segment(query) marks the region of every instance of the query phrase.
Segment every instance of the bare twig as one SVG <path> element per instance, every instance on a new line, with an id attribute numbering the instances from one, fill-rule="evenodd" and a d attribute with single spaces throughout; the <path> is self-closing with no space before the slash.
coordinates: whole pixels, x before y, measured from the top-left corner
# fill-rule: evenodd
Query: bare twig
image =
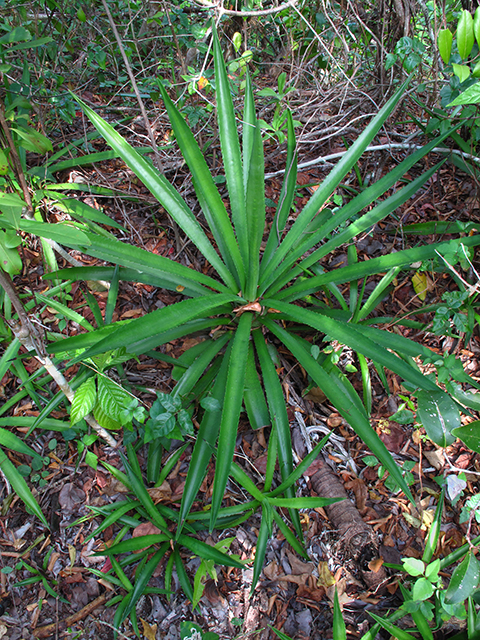
<path id="1" fill-rule="evenodd" d="M 222 14 L 231 16 L 250 17 L 264 16 L 277 13 L 294 6 L 297 2 L 297 0 L 290 0 L 287 2 L 278 6 L 267 9 L 255 11 L 239 11 L 224 9 L 221 1 L 214 3 L 209 2 L 206 0 L 195 0 L 196 3 L 207 9 L 216 9 Z"/>
<path id="2" fill-rule="evenodd" d="M 371 146 L 366 148 L 364 152 L 370 152 L 388 150 L 403 149 L 414 150 L 421 149 L 422 145 L 413 145 L 409 143 L 392 143 L 388 144 Z M 348 152 L 346 149 L 345 151 L 332 154 L 326 156 L 322 156 L 298 165 L 299 170 L 309 167 L 321 164 L 330 164 L 332 160 L 340 158 Z M 475 156 L 455 149 L 437 147 L 431 150 L 432 153 L 450 154 L 451 153 L 459 156 L 465 159 L 468 159 L 477 164 L 480 164 L 480 157 Z M 285 174 L 285 169 L 270 173 L 264 175 L 266 179 Z"/>
<path id="3" fill-rule="evenodd" d="M 4 272 L 0 268 L 0 284 L 3 288 L 10 299 L 19 317 L 19 321 L 7 321 L 15 336 L 26 349 L 30 352 L 35 352 L 36 359 L 41 363 L 64 394 L 71 404 L 74 399 L 74 392 L 63 375 L 58 369 L 51 359 L 47 356 L 44 344 L 41 336 L 30 320 L 17 293 L 9 275 Z M 92 415 L 88 414 L 85 418 L 86 422 L 111 446 L 115 448 L 119 445 L 114 438 L 102 427 L 98 423 Z"/>
<path id="4" fill-rule="evenodd" d="M 33 630 L 33 636 L 37 638 L 47 638 L 52 636 L 57 631 L 62 631 L 86 618 L 89 615 L 97 608 L 103 605 L 107 600 L 107 594 L 102 594 L 79 611 L 69 616 L 58 624 L 58 629 L 56 622 L 47 625 Z"/>
<path id="5" fill-rule="evenodd" d="M 107 4 L 106 0 L 102 0 L 102 4 L 104 8 L 124 62 L 129 78 L 140 108 L 144 122 L 155 156 L 155 165 L 159 171 L 163 172 L 162 164 L 160 156 L 153 131 L 142 99 L 132 70 L 124 49 L 122 41 L 114 21 Z"/>

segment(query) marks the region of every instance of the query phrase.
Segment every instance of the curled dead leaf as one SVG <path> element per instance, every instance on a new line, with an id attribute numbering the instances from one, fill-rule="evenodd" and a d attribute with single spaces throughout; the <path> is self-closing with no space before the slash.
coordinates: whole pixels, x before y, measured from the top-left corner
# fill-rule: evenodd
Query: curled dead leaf
<path id="1" fill-rule="evenodd" d="M 368 563 L 368 568 L 375 573 L 379 571 L 383 564 L 383 558 L 379 557 L 372 560 Z"/>
<path id="2" fill-rule="evenodd" d="M 172 496 L 172 490 L 169 483 L 165 480 L 159 487 L 153 487 L 147 489 L 150 496 L 155 504 L 165 501 L 169 501 Z"/>

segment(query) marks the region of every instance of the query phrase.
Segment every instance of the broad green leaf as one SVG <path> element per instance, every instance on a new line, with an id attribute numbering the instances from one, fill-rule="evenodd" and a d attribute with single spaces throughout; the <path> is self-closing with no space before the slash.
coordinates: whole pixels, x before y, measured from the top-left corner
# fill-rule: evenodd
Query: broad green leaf
<path id="1" fill-rule="evenodd" d="M 234 289 L 238 285 L 243 290 L 245 277 L 245 273 L 237 242 L 227 212 L 203 155 L 195 139 L 184 118 L 172 102 L 161 84 L 160 89 L 177 142 L 192 174 L 193 182 L 196 191 L 204 214 L 224 260 L 232 274 L 236 273 L 238 281 L 236 286 L 232 275 L 227 284 Z"/>
<path id="2" fill-rule="evenodd" d="M 93 413 L 95 419 L 99 424 L 99 425 L 108 430 L 117 430 L 121 429 L 122 425 L 119 421 L 114 420 L 110 415 L 105 412 L 101 405 L 97 403 L 94 408 Z"/>
<path id="3" fill-rule="evenodd" d="M 478 104 L 480 101 L 480 83 L 475 83 L 464 91 L 455 99 L 446 106 L 451 107 L 460 105 L 473 104 Z"/>
<path id="4" fill-rule="evenodd" d="M 426 578 L 422 577 L 415 581 L 412 590 L 412 596 L 413 600 L 418 601 L 423 601 L 428 599 L 434 594 L 434 589 L 432 583 Z"/>
<path id="5" fill-rule="evenodd" d="M 480 48 L 480 7 L 477 6 L 477 7 L 474 14 L 473 25 L 473 29 L 475 38 L 477 42 L 477 44 Z"/>
<path id="6" fill-rule="evenodd" d="M 207 472 L 209 462 L 213 454 L 219 431 L 224 397 L 225 393 L 228 367 L 230 359 L 232 342 L 230 341 L 225 354 L 210 397 L 218 402 L 217 406 L 209 411 L 205 411 L 199 428 L 185 482 L 179 514 L 179 525 L 177 531 L 177 536 L 181 533 L 182 527 Z"/>
<path id="7" fill-rule="evenodd" d="M 455 436 L 451 434 L 453 430 L 461 425 L 459 412 L 457 406 L 450 397 L 443 391 L 439 389 L 435 390 L 425 390 L 417 392 L 418 408 L 418 415 L 426 431 L 429 438 L 439 446 L 446 447 L 455 441 Z"/>
<path id="8" fill-rule="evenodd" d="M 71 407 L 70 419 L 72 426 L 78 422 L 92 411 L 95 405 L 96 399 L 96 380 L 93 376 L 87 380 L 76 390 Z"/>
<path id="9" fill-rule="evenodd" d="M 29 151 L 40 154 L 45 154 L 53 151 L 52 143 L 42 134 L 30 127 L 23 128 L 15 127 L 11 127 L 11 130 L 15 132 L 21 139 L 19 145 Z"/>
<path id="10" fill-rule="evenodd" d="M 216 29 L 214 29 L 213 38 L 213 47 L 215 66 L 215 74 L 218 123 L 222 156 L 229 195 L 233 222 L 241 254 L 245 268 L 249 265 L 249 254 L 247 224 L 247 217 L 243 176 L 243 169 L 241 160 L 240 145 L 237 130 L 237 124 L 233 104 L 230 85 Z"/>
<path id="11" fill-rule="evenodd" d="M 480 564 L 473 552 L 469 551 L 462 562 L 458 565 L 453 573 L 447 590 L 445 599 L 448 604 L 458 604 L 466 601 L 478 587 L 480 576 Z"/>
<path id="12" fill-rule="evenodd" d="M 245 380 L 244 401 L 245 408 L 252 428 L 256 429 L 270 425 L 270 417 L 261 383 L 256 369 L 253 345 L 254 344 L 250 343 L 247 364 Z"/>
<path id="13" fill-rule="evenodd" d="M 12 243 L 12 234 L 21 244 L 21 240 L 14 231 L 10 230 L 5 232 L 0 230 L 0 268 L 12 276 L 21 272 L 23 265 L 22 260 L 16 248 L 8 246 Z"/>
<path id="14" fill-rule="evenodd" d="M 423 561 L 416 558 L 412 558 L 408 557 L 409 558 L 403 558 L 402 561 L 405 570 L 410 576 L 416 577 L 424 574 L 425 570 L 425 564 Z"/>
<path id="15" fill-rule="evenodd" d="M 99 375 L 97 381 L 98 390 L 97 397 L 97 401 L 102 409 L 107 415 L 118 423 L 122 424 L 121 413 L 125 405 L 130 401 L 131 397 L 123 388 L 105 375 Z"/>
<path id="16" fill-rule="evenodd" d="M 248 181 L 246 187 L 247 230 L 248 236 L 249 260 L 246 280 L 245 297 L 250 301 L 256 300 L 258 296 L 257 288 L 259 280 L 261 244 L 265 227 L 265 202 L 264 179 L 264 155 L 260 128 L 257 123 L 253 137 L 252 154 L 250 159 Z"/>
<path id="17" fill-rule="evenodd" d="M 13 491 L 22 501 L 26 506 L 28 510 L 32 513 L 48 528 L 48 523 L 40 507 L 31 492 L 26 482 L 13 464 L 8 458 L 3 451 L 0 450 L 0 468 L 10 484 Z"/>
<path id="18" fill-rule="evenodd" d="M 160 173 L 128 144 L 118 132 L 79 99 L 74 96 L 93 124 L 102 136 L 139 178 L 163 206 L 195 245 L 206 259 L 211 263 L 222 278 L 226 278 L 227 283 L 232 279 L 230 274 L 214 249 L 194 215 L 180 195 L 164 176 Z"/>
<path id="19" fill-rule="evenodd" d="M 466 65 L 460 65 L 453 63 L 452 62 L 452 66 L 454 74 L 458 77 L 461 83 L 463 82 L 469 77 L 470 73 L 470 67 Z"/>
<path id="20" fill-rule="evenodd" d="M 220 509 L 228 479 L 235 448 L 236 438 L 243 397 L 248 347 L 253 314 L 245 311 L 240 318 L 233 340 L 226 385 L 226 390 L 223 408 L 218 443 L 218 453 L 215 477 L 213 487 L 211 517 L 210 526 L 214 527 Z"/>
<path id="21" fill-rule="evenodd" d="M 4 192 L 0 192 L 0 211 L 5 215 L 0 218 L 0 227 L 3 223 L 10 222 L 10 224 L 7 228 L 15 228 L 15 226 L 21 219 L 23 209 L 26 205 L 24 200 L 18 195 Z"/>
<path id="22" fill-rule="evenodd" d="M 23 27 L 15 27 L 3 35 L 0 39 L 0 44 L 12 43 L 13 42 L 30 41 L 32 38 L 31 33 L 27 29 Z"/>
<path id="23" fill-rule="evenodd" d="M 450 29 L 446 28 L 439 31 L 437 39 L 437 43 L 440 55 L 444 63 L 447 65 L 450 59 L 451 50 L 452 46 L 453 36 Z"/>
<path id="24" fill-rule="evenodd" d="M 480 454 L 480 420 L 476 420 L 468 424 L 457 428 L 452 430 L 452 436 L 460 438 L 468 448 Z"/>
<path id="25" fill-rule="evenodd" d="M 460 57 L 464 60 L 467 58 L 471 51 L 474 43 L 474 34 L 473 19 L 471 13 L 464 9 L 461 13 L 458 23 L 456 35 L 457 46 Z"/>

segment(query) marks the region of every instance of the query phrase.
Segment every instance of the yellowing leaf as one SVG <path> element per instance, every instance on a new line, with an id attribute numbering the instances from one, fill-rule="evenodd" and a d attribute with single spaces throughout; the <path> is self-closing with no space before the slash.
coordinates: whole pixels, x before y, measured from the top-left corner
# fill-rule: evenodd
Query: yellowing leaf
<path id="1" fill-rule="evenodd" d="M 207 86 L 209 82 L 208 79 L 202 76 L 198 79 L 197 84 L 197 86 L 199 90 L 201 90 Z"/>
<path id="2" fill-rule="evenodd" d="M 143 634 L 146 639 L 147 640 L 156 640 L 157 624 L 150 625 L 148 622 L 141 618 L 139 619 L 141 620 L 143 627 Z"/>
<path id="3" fill-rule="evenodd" d="M 416 272 L 412 278 L 412 282 L 415 292 L 420 300 L 424 301 L 426 297 L 428 285 L 427 276 L 425 272 Z"/>
<path id="4" fill-rule="evenodd" d="M 335 580 L 333 576 L 328 567 L 328 563 L 321 561 L 318 566 L 318 570 L 319 576 L 317 586 L 321 586 L 327 589 L 335 584 Z"/>

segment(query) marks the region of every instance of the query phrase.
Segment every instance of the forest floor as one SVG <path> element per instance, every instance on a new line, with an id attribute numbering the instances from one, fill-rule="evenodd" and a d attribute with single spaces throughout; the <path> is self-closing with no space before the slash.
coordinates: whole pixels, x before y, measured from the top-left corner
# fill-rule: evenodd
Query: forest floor
<path id="1" fill-rule="evenodd" d="M 423 430 L 389 421 L 401 403 L 402 389 L 395 375 L 389 378 L 391 394 L 387 396 L 379 380 L 373 377 L 372 425 L 400 464 L 411 463 L 416 510 L 401 493 L 395 493 L 363 459 L 370 454 L 354 432 L 315 389 L 305 393 L 309 384 L 303 371 L 282 354 L 282 380 L 288 401 L 294 451 L 298 461 L 331 428 L 333 433 L 321 456 L 298 483 L 298 496 L 314 496 L 319 472 L 327 475 L 327 484 L 339 482 L 376 540 L 377 558 L 360 558 L 322 508 L 301 513 L 308 559 L 297 557 L 276 529 L 268 547 L 265 567 L 253 597 L 249 596 L 253 570 L 218 568 L 218 581 L 209 580 L 197 611 L 193 613 L 177 582 L 172 597 L 146 596 L 139 601 L 137 614 L 145 639 L 179 640 L 181 621 L 190 620 L 224 638 L 256 638 L 263 640 L 276 637 L 269 625 L 296 639 L 331 639 L 333 587 L 336 583 L 349 636 L 357 639 L 373 624 L 369 612 L 380 614 L 399 607 L 398 574 L 382 567 L 382 563 L 398 564 L 404 556 L 420 557 L 439 494 L 438 476 L 466 472 L 466 488 L 455 506 L 447 499 L 437 555 L 443 556 L 463 544 L 467 526 L 458 522 L 464 500 L 477 493 L 479 457 L 458 442 L 442 451 L 425 438 Z M 106 557 L 90 555 L 114 537 L 116 530 L 113 526 L 86 544 L 85 537 L 100 524 L 98 520 L 76 521 L 89 513 L 88 505 L 104 505 L 123 498 L 122 487 L 100 464 L 104 461 L 120 468 L 118 452 L 98 442 L 93 447 L 100 463 L 95 471 L 79 457 L 73 441 L 64 442 L 52 432 L 38 431 L 26 441 L 44 449 L 51 458 L 45 485 L 36 494 L 51 527 L 48 531 L 15 499 L 0 514 L 1 603 L 0 638 L 113 638 L 113 607 L 106 606 L 116 592 L 107 581 L 95 577 L 89 569 L 107 570 Z M 197 260 L 192 245 L 185 245 L 173 225 L 122 161 L 112 160 L 58 177 L 61 182 L 81 180 L 118 190 L 118 198 L 87 197 L 84 201 L 103 210 L 127 229 L 122 238 L 150 251 L 191 264 Z M 412 200 L 408 201 L 392 218 L 355 240 L 360 261 L 415 243 L 439 241 L 449 236 L 409 237 L 401 235 L 402 224 L 448 220 L 480 221 L 476 181 L 447 162 Z M 371 106 L 358 94 L 345 103 L 338 94 L 298 96 L 295 117 L 304 123 L 299 150 L 299 163 L 346 150 L 342 138 L 355 139 Z M 428 273 L 426 299 L 420 300 L 409 275 L 399 280 L 376 312 L 390 317 L 441 301 L 442 294 L 455 284 L 447 274 Z M 457 353 L 469 375 L 479 380 L 480 338 L 475 334 L 469 342 L 395 326 L 391 328 L 439 352 Z M 122 282 L 114 319 L 132 318 L 175 301 L 179 297 L 147 285 Z M 141 397 L 149 407 L 156 391 L 170 392 L 174 386 L 169 366 L 145 356 L 124 364 L 128 381 L 152 390 Z M 237 441 L 236 459 L 256 482 L 266 467 L 266 428 L 254 432 L 242 418 Z M 366 153 L 357 166 L 363 181 L 377 179 L 404 158 L 405 150 Z M 234 536 L 230 550 L 245 561 L 254 557 L 259 518 L 254 516 L 220 537 Z M 41 292 L 45 287 L 40 247 L 32 245 L 23 249 L 25 273 L 15 279 L 18 286 Z M 168 505 L 181 497 L 191 451 L 188 447 L 162 486 L 162 501 Z M 164 157 L 165 174 L 193 205 L 194 191 L 180 159 L 170 150 Z M 297 206 L 298 212 L 330 168 L 318 164 L 299 170 Z M 18 588 L 13 584 L 34 574 L 16 567 L 20 558 L 39 571 L 64 599 L 52 598 L 41 581 Z M 398 113 L 378 138 L 377 145 L 400 140 L 412 133 L 411 125 L 399 125 Z M 266 173 L 281 170 L 283 156 L 274 140 L 266 144 Z M 145 133 L 138 117 L 124 130 L 132 142 L 143 147 Z M 72 306 L 92 320 L 81 293 L 82 283 L 72 284 Z M 80 113 L 77 122 L 57 134 L 68 141 L 83 135 L 84 122 Z M 266 196 L 275 203 L 280 193 L 281 175 L 266 179 Z M 0 383 L 6 400 L 18 391 L 18 380 L 9 372 Z M 196 505 L 208 504 L 214 474 L 210 468 Z M 17 416 L 38 415 L 38 408 L 25 399 L 10 414 Z M 177 340 L 168 347 L 170 356 L 179 357 L 192 343 L 190 338 Z M 228 487 L 227 504 L 234 504 L 245 499 L 233 481 Z M 52 328 L 59 320 L 48 306 L 38 320 Z M 358 177 L 353 171 L 338 196 L 348 197 L 348 187 L 359 187 Z M 339 250 L 325 267 L 332 269 L 346 261 L 346 252 Z M 160 565 L 150 584 L 162 588 L 164 566 Z M 168 126 L 161 116 L 157 123 L 158 135 L 168 137 Z M 106 306 L 106 291 L 92 291 L 102 309 Z M 192 579 L 199 562 L 195 557 L 185 563 Z M 91 94 L 82 96 L 102 111 L 101 99 Z M 97 260 L 78 254 L 74 256 L 85 265 L 95 265 Z M 127 624 L 119 638 L 135 638 L 133 630 Z M 360 374 L 351 373 L 351 381 L 361 390 Z M 20 454 L 9 455 L 17 465 L 26 462 Z M 25 358 L 26 371 L 32 373 L 37 365 Z M 215 532 L 205 541 L 216 544 L 220 536 Z M 104 148 L 102 141 L 93 141 L 98 151 Z M 480 533 L 474 521 L 471 535 Z M 352 113 L 360 117 L 354 126 Z M 65 418 L 60 410 L 54 417 Z"/>

